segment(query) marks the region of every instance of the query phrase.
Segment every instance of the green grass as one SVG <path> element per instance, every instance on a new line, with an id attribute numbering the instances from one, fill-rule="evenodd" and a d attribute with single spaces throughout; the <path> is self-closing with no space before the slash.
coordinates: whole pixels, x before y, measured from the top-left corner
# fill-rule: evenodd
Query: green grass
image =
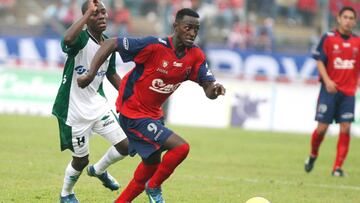
<path id="1" fill-rule="evenodd" d="M 344 167 L 349 176 L 345 178 L 335 178 L 330 176 L 336 148 L 337 137 L 327 137 L 321 148 L 321 155 L 317 161 L 314 171 L 310 174 L 306 174 L 303 169 L 304 160 L 309 150 L 309 136 L 267 132 L 254 132 L 237 129 L 212 129 L 181 127 L 172 127 L 172 129 L 187 140 L 191 145 L 190 155 L 163 186 L 164 195 L 167 202 L 174 203 L 182 202 L 195 203 L 243 203 L 248 199 L 255 196 L 263 196 L 275 203 L 348 203 L 360 201 L 360 162 L 359 156 L 360 139 L 352 138 L 350 152 Z M 70 151 L 60 152 L 57 122 L 54 118 L 0 115 L 0 202 L 43 203 L 57 202 L 62 184 L 64 170 L 71 157 Z M 97 179 L 91 178 L 84 174 L 80 178 L 75 189 L 78 199 L 84 203 L 112 202 L 118 195 L 105 189 Z M 112 166 L 109 171 L 125 186 L 131 178 L 139 160 L 137 156 L 133 158 L 128 158 Z M 103 138 L 96 136 L 90 141 L 91 149 L 90 163 L 95 163 L 107 149 L 109 145 Z M 143 193 L 134 202 L 147 202 L 147 198 Z"/>

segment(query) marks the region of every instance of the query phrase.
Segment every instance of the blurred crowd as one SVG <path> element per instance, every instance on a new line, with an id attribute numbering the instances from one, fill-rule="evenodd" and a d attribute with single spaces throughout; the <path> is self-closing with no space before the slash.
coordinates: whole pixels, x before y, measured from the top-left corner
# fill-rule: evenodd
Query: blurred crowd
<path id="1" fill-rule="evenodd" d="M 198 45 L 203 46 L 209 45 L 266 52 L 270 52 L 295 46 L 297 51 L 308 51 L 318 39 L 324 28 L 321 21 L 325 19 L 332 24 L 339 9 L 345 5 L 350 5 L 360 12 L 360 2 L 356 0 L 103 0 L 108 10 L 109 16 L 109 24 L 107 32 L 109 36 L 123 35 L 127 36 L 152 35 L 164 36 L 172 33 L 172 24 L 175 12 L 182 7 L 191 7 L 200 13 L 201 28 L 198 39 Z M 0 0 L 0 24 L 1 28 L 0 35 L 24 35 L 51 36 L 60 37 L 64 31 L 68 27 L 81 16 L 80 7 L 84 0 Z"/>

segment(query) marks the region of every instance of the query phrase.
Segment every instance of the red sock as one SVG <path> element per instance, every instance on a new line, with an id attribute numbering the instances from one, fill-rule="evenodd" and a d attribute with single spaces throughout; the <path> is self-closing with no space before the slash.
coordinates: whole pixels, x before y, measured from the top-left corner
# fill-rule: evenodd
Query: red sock
<path id="1" fill-rule="evenodd" d="M 324 138 L 324 135 L 320 135 L 318 134 L 316 129 L 315 129 L 312 135 L 311 144 L 311 156 L 316 157 L 318 156 L 318 153 L 320 145 L 322 142 Z"/>
<path id="2" fill-rule="evenodd" d="M 151 178 L 149 181 L 148 186 L 151 188 L 155 188 L 160 187 L 161 184 L 172 174 L 175 169 L 187 156 L 188 155 L 190 146 L 186 142 L 186 144 L 181 145 L 174 148 L 165 153 L 163 157 L 162 161 L 159 166 L 155 173 Z"/>
<path id="3" fill-rule="evenodd" d="M 134 173 L 134 176 L 126 188 L 120 195 L 116 201 L 116 203 L 123 203 L 130 202 L 139 195 L 143 191 L 145 187 L 145 183 L 149 180 L 156 170 L 159 165 L 158 164 L 152 165 L 145 165 L 142 161 L 138 166 Z"/>
<path id="4" fill-rule="evenodd" d="M 334 170 L 337 168 L 341 168 L 343 163 L 346 158 L 348 152 L 350 140 L 350 135 L 346 133 L 340 133 L 337 146 L 337 151 L 336 158 L 333 169 Z"/>

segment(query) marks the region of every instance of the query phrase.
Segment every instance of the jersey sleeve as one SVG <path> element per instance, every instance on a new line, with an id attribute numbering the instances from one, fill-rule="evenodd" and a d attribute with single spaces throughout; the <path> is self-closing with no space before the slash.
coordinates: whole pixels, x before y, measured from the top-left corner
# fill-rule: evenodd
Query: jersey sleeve
<path id="1" fill-rule="evenodd" d="M 213 74 L 209 68 L 204 54 L 199 48 L 199 52 L 197 53 L 196 60 L 194 67 L 192 69 L 189 79 L 201 85 L 202 83 L 207 82 L 211 82 L 215 81 L 215 78 Z"/>
<path id="2" fill-rule="evenodd" d="M 114 53 L 116 52 L 112 53 L 112 55 L 111 55 L 108 67 L 106 74 L 108 75 L 112 75 L 116 73 L 116 64 L 115 66 L 116 58 L 116 53 Z"/>
<path id="3" fill-rule="evenodd" d="M 327 61 L 327 40 L 326 40 L 328 35 L 326 34 L 324 34 L 321 39 L 315 51 L 314 51 L 313 55 L 312 55 L 315 60 L 320 60 L 324 62 L 325 65 Z"/>
<path id="4" fill-rule="evenodd" d="M 62 51 L 67 54 L 71 55 L 75 55 L 79 52 L 78 51 L 85 47 L 86 44 L 88 39 L 88 36 L 85 30 L 83 30 L 74 41 L 71 45 L 66 45 L 64 42 L 64 38 L 62 38 L 61 43 Z"/>
<path id="5" fill-rule="evenodd" d="M 124 62 L 134 61 L 136 63 L 143 63 L 151 56 L 153 49 L 152 51 L 153 46 L 150 45 L 154 44 L 158 44 L 158 39 L 154 37 L 136 38 L 129 38 L 123 37 L 125 38 L 117 38 L 117 50 L 119 53 L 121 57 Z"/>

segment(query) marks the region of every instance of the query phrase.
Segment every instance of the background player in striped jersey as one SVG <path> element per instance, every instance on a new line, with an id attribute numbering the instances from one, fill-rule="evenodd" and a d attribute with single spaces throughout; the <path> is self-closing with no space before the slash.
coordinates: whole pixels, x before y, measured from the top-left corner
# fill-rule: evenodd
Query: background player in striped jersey
<path id="1" fill-rule="evenodd" d="M 175 35 L 165 38 L 146 37 L 138 39 L 118 38 L 105 41 L 93 59 L 89 73 L 85 76 L 78 79 L 79 86 L 85 87 L 92 81 L 99 66 L 114 50 L 118 51 L 124 61 L 134 61 L 136 65 L 122 80 L 116 105 L 120 116 L 120 123 L 129 139 L 129 151 L 132 156 L 137 153 L 141 156 L 142 160 L 135 172 L 132 180 L 115 202 L 130 202 L 142 192 L 145 188 L 151 202 L 164 202 L 161 190 L 161 185 L 173 172 L 178 165 L 186 158 L 190 148 L 188 143 L 176 133 L 165 127 L 161 106 L 166 100 L 184 81 L 189 80 L 196 82 L 202 87 L 207 97 L 213 99 L 225 94 L 225 89 L 221 84 L 215 83 L 215 79 L 208 67 L 205 56 L 202 50 L 193 44 L 199 29 L 199 16 L 195 11 L 186 8 L 178 11 L 173 26 Z M 161 157 L 162 151 L 168 151 Z"/>
<path id="2" fill-rule="evenodd" d="M 345 174 L 342 168 L 345 159 L 349 148 L 351 122 L 354 121 L 355 96 L 359 73 L 359 51 L 360 45 L 358 37 L 353 35 L 352 30 L 356 24 L 356 13 L 354 9 L 350 7 L 345 7 L 340 10 L 337 18 L 338 26 L 336 30 L 326 33 L 322 38 L 313 57 L 317 60 L 317 65 L 320 76 L 321 88 L 318 100 L 316 115 L 316 120 L 318 121 L 318 125 L 312 135 L 311 144 L 311 153 L 305 163 L 305 171 L 310 172 L 313 168 L 315 161 L 317 158 L 320 145 L 330 124 L 335 120 L 337 124 L 340 123 L 340 130 L 337 148 L 337 152 L 335 161 L 332 172 L 332 176 L 344 176 Z"/>
<path id="3" fill-rule="evenodd" d="M 102 89 L 102 82 L 105 76 L 106 76 L 113 86 L 118 89 L 121 79 L 116 72 L 115 67 L 115 53 L 112 53 L 104 62 L 99 65 L 100 69 L 96 74 L 96 76 L 89 86 L 83 89 L 79 88 L 76 82 L 76 79 L 87 72 L 91 61 L 96 52 L 104 41 L 106 37 L 103 33 L 106 28 L 107 12 L 103 3 L 91 0 L 83 3 L 82 8 L 83 17 L 71 26 L 66 32 L 62 42 L 62 49 L 67 54 L 67 58 L 63 74 L 63 79 L 56 98 L 53 109 L 53 113 L 58 119 L 60 132 L 61 150 L 71 149 L 73 158 L 66 168 L 63 186 L 59 202 L 74 203 L 78 202 L 73 190 L 73 188 L 82 171 L 89 164 L 89 139 L 93 131 L 101 135 L 113 145 L 98 162 L 93 165 L 88 167 L 88 174 L 100 179 L 104 186 L 112 190 L 116 190 L 120 187 L 117 182 L 106 170 L 108 166 L 125 157 L 128 153 L 128 140 L 119 125 L 115 116 L 107 102 Z M 87 30 L 82 30 L 85 24 L 87 25 Z"/>

